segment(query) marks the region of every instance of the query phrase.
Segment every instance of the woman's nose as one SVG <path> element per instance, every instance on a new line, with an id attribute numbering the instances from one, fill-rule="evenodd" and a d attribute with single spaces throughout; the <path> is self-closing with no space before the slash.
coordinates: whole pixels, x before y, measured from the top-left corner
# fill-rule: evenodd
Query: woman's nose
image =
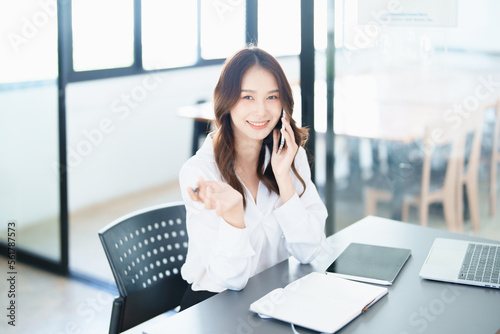
<path id="1" fill-rule="evenodd" d="M 255 112 L 260 115 L 260 114 L 264 114 L 266 111 L 266 106 L 265 101 L 258 101 L 256 104 L 256 108 Z"/>

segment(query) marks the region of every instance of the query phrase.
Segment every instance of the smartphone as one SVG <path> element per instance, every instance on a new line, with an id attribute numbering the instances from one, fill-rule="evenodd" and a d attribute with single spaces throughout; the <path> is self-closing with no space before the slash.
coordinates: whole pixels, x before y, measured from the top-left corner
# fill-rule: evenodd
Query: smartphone
<path id="1" fill-rule="evenodd" d="M 284 125 L 280 118 L 280 120 L 277 125 L 279 125 L 281 122 L 281 129 L 280 134 L 279 145 L 278 149 L 277 154 L 279 154 L 283 148 L 285 143 L 285 139 L 282 132 L 284 129 Z M 282 117 L 286 118 L 286 113 L 284 109 L 282 109 Z"/>

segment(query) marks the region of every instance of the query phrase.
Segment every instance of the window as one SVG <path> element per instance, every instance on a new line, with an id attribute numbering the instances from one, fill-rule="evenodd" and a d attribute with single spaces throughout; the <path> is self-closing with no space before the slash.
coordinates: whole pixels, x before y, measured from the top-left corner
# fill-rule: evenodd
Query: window
<path id="1" fill-rule="evenodd" d="M 257 44 L 275 56 L 299 55 L 301 48 L 300 33 L 301 29 L 300 0 L 281 0 L 250 2 L 243 0 L 216 0 L 212 1 L 188 0 L 178 2 L 158 0 L 109 0 L 102 3 L 97 0 L 75 0 L 71 2 L 71 13 L 65 11 L 71 18 L 72 28 L 68 38 L 63 44 L 72 46 L 73 53 L 69 56 L 68 63 L 73 65 L 69 72 L 69 82 L 143 73 L 146 71 L 205 65 L 219 63 L 244 46 L 249 41 Z M 322 16 L 316 25 L 321 31 L 325 23 Z M 317 41 L 323 49 L 326 38 L 322 35 Z M 327 0 L 318 0 L 323 8 Z M 258 41 L 251 41 L 254 36 L 258 36 Z"/>
<path id="2" fill-rule="evenodd" d="M 125 67 L 131 66 L 134 61 L 134 15 L 133 0 L 109 0 L 105 1 L 93 0 L 72 0 L 72 7 L 73 39 L 73 66 L 75 71 L 84 71 Z"/>
<path id="3" fill-rule="evenodd" d="M 316 50 L 326 50 L 327 46 L 327 0 L 315 0 L 314 7 L 314 42 Z"/>
<path id="4" fill-rule="evenodd" d="M 157 0 L 142 0 L 142 30 L 143 68 L 149 70 L 194 65 L 197 60 L 197 0 L 192 0 L 176 1 L 176 2 Z"/>
<path id="5" fill-rule="evenodd" d="M 270 53 L 274 56 L 297 55 L 301 52 L 301 42 L 300 38 L 301 28 L 300 5 L 300 0 L 276 0 L 274 1 L 259 1 L 258 6 L 258 30 L 259 46 Z"/>
<path id="6" fill-rule="evenodd" d="M 57 61 L 57 38 L 53 38 L 57 35 L 57 7 L 49 5 L 30 0 L 21 2 L 3 3 L 0 7 L 0 33 L 2 37 L 0 41 L 0 83 L 9 83 L 57 79 L 58 74 Z"/>
<path id="7" fill-rule="evenodd" d="M 201 1 L 201 57 L 204 59 L 211 59 L 226 58 L 245 45 L 245 16 L 246 10 L 245 1 L 241 0 L 235 1 Z"/>

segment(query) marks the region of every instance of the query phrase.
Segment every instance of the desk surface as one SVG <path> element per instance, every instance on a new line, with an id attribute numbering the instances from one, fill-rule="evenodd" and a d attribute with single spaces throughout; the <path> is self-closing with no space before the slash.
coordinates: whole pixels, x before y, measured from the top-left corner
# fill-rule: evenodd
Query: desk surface
<path id="1" fill-rule="evenodd" d="M 262 319 L 248 310 L 250 304 L 271 290 L 285 285 L 313 271 L 323 272 L 350 242 L 370 243 L 388 246 L 410 248 L 412 253 L 393 285 L 389 287 L 389 294 L 378 302 L 367 312 L 355 319 L 337 333 L 395 333 L 400 334 L 421 333 L 496 333 L 500 328 L 500 290 L 423 280 L 417 276 L 435 237 L 448 237 L 471 240 L 485 240 L 478 238 L 409 224 L 376 217 L 367 217 L 328 238 L 318 258 L 309 265 L 301 265 L 293 257 L 251 278 L 243 291 L 225 291 L 203 302 L 173 316 L 156 322 L 146 323 L 124 333 L 212 333 L 223 334 L 244 333 L 275 334 L 292 332 L 289 324 L 271 319 Z M 301 328 L 299 333 L 318 333 Z"/>
<path id="2" fill-rule="evenodd" d="M 198 104 L 185 106 L 182 107 L 177 110 L 177 115 L 181 117 L 189 118 L 194 119 L 198 121 L 205 122 L 209 122 L 215 119 L 213 103 L 211 102 L 207 102 Z"/>

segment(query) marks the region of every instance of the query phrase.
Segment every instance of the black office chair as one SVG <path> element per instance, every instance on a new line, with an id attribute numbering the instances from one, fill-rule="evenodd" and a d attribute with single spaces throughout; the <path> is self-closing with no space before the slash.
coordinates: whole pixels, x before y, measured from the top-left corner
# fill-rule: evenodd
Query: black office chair
<path id="1" fill-rule="evenodd" d="M 186 215 L 185 207 L 181 202 L 157 206 L 134 212 L 115 221 L 99 232 L 99 236 L 113 273 L 120 296 L 115 299 L 113 303 L 109 334 L 116 334 L 126 330 L 160 314 L 176 308 L 179 304 L 187 286 L 187 282 L 183 280 L 180 274 L 180 268 L 185 261 L 188 243 L 185 221 Z"/>

